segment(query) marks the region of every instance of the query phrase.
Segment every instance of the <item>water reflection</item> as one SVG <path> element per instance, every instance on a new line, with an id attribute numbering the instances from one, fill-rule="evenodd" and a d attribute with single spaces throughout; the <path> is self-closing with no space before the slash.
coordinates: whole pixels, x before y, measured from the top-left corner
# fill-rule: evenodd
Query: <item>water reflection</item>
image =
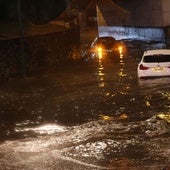
<path id="1" fill-rule="evenodd" d="M 120 120 L 127 119 L 128 116 L 125 114 L 118 115 L 114 116 L 109 116 L 101 114 L 100 113 L 99 117 L 104 120 Z"/>
<path id="2" fill-rule="evenodd" d="M 99 81 L 98 86 L 101 87 L 105 87 L 105 80 L 104 82 L 105 79 L 104 66 L 102 62 L 101 58 L 99 58 L 98 67 L 98 77 Z"/>
<path id="3" fill-rule="evenodd" d="M 124 69 L 125 67 L 124 57 L 123 54 L 120 54 L 120 70 L 119 75 L 120 77 L 124 77 L 128 75 L 126 74 Z"/>
<path id="4" fill-rule="evenodd" d="M 15 132 L 29 132 L 29 131 L 40 134 L 53 134 L 59 132 L 63 132 L 67 131 L 66 127 L 55 124 L 46 124 L 36 127 L 23 127 L 25 128 L 21 127 L 17 127 L 15 128 Z M 24 125 L 23 123 L 22 125 Z"/>
<path id="5" fill-rule="evenodd" d="M 161 108 L 160 111 L 162 110 L 162 105 L 163 107 L 163 108 L 169 110 L 170 108 L 170 90 L 169 86 L 170 82 L 170 78 L 154 78 L 152 79 L 146 79 L 140 80 L 140 78 L 138 82 L 139 86 L 140 94 L 144 95 L 144 99 L 146 107 L 149 107 L 154 109 L 155 111 Z"/>
<path id="6" fill-rule="evenodd" d="M 168 77 L 166 78 L 155 78 L 141 79 L 138 80 L 138 83 L 141 88 L 150 88 L 157 87 L 160 86 L 158 87 L 162 86 L 164 89 L 164 85 L 166 87 L 170 87 L 168 86 L 170 83 L 170 78 Z"/>
<path id="7" fill-rule="evenodd" d="M 159 118 L 168 122 L 169 124 L 170 122 L 170 113 L 160 113 L 156 116 Z"/>

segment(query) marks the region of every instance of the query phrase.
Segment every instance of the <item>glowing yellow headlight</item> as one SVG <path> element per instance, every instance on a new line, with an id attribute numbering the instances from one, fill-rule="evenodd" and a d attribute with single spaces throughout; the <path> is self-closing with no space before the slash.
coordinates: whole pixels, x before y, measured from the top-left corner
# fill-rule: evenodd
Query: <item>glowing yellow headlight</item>
<path id="1" fill-rule="evenodd" d="M 102 51 L 103 51 L 102 47 L 97 47 L 96 50 L 97 54 L 100 60 L 101 58 L 102 60 Z"/>
<path id="2" fill-rule="evenodd" d="M 102 47 L 97 47 L 97 52 L 100 52 L 98 53 L 102 52 Z"/>
<path id="3" fill-rule="evenodd" d="M 121 53 L 123 51 L 123 47 L 121 46 L 119 46 L 118 49 Z"/>

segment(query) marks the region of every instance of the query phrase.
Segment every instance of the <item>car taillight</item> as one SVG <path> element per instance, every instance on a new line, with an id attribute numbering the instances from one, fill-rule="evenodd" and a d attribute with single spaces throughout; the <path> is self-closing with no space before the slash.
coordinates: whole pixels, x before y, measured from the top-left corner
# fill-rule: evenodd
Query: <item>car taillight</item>
<path id="1" fill-rule="evenodd" d="M 139 69 L 142 70 L 146 70 L 150 68 L 142 65 L 144 64 L 140 64 Z"/>

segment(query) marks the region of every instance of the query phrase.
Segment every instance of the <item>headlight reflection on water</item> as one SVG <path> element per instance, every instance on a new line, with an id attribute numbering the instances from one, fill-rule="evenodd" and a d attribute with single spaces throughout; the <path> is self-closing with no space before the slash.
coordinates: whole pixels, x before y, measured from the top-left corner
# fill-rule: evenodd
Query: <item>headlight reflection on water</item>
<path id="1" fill-rule="evenodd" d="M 46 125 L 42 125 L 38 127 L 34 127 L 22 128 L 16 128 L 15 131 L 18 132 L 26 132 L 30 131 L 41 134 L 53 134 L 57 132 L 62 132 L 67 131 L 65 127 L 59 125 L 53 124 L 44 124 Z"/>
<path id="2" fill-rule="evenodd" d="M 168 122 L 169 124 L 170 122 L 170 113 L 161 113 L 157 115 L 157 117 Z"/>
<path id="3" fill-rule="evenodd" d="M 98 85 L 100 87 L 104 87 L 105 85 L 104 78 L 105 80 L 104 75 L 105 77 L 104 68 L 104 67 L 100 58 L 99 59 L 98 72 L 98 77 L 100 81 Z"/>
<path id="4" fill-rule="evenodd" d="M 123 59 L 123 54 L 121 52 L 120 57 L 120 69 L 119 76 L 122 77 L 126 77 L 128 75 L 126 74 L 125 73 L 125 69 L 124 71 L 125 66 L 124 57 Z"/>
<path id="5" fill-rule="evenodd" d="M 99 114 L 101 115 L 99 115 L 101 119 L 106 120 L 121 120 L 126 119 L 129 117 L 125 114 L 121 114 L 120 116 L 110 116 Z"/>

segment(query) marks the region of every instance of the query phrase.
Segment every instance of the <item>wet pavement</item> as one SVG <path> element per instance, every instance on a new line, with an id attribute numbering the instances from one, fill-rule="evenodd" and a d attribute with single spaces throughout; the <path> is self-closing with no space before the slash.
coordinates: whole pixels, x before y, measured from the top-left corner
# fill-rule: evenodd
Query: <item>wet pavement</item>
<path id="1" fill-rule="evenodd" d="M 105 62 L 99 61 L 95 62 L 74 64 L 73 66 L 60 66 L 55 70 L 50 71 L 21 79 L 12 79 L 7 83 L 1 84 L 0 93 L 0 136 L 0 167 L 4 170 L 8 169 L 15 170 L 23 169 L 30 170 L 34 169 L 38 170 L 42 169 L 73 170 L 81 169 L 86 170 L 98 169 L 145 170 L 158 170 L 170 168 L 170 96 L 170 78 L 160 78 L 154 79 L 138 80 L 136 71 L 138 62 L 137 57 L 129 55 L 120 58 L 120 62 Z"/>

